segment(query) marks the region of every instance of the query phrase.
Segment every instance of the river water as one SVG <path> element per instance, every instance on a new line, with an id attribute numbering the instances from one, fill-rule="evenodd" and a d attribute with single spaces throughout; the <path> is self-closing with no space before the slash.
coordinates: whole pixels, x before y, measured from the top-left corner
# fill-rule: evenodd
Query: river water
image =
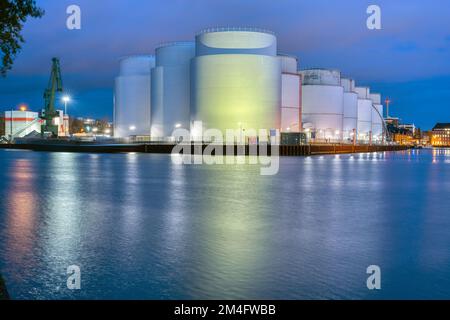
<path id="1" fill-rule="evenodd" d="M 281 158 L 279 174 L 272 176 L 261 176 L 257 165 L 176 165 L 168 155 L 130 154 L 90 154 L 46 153 L 0 150 L 0 272 L 6 280 L 10 294 L 14 299 L 388 299 L 450 298 L 450 150 L 428 150 L 348 155 Z M 381 268 L 381 290 L 368 290 L 366 268 L 375 264 Z M 81 269 L 81 290 L 67 289 L 67 268 L 73 264 Z"/>

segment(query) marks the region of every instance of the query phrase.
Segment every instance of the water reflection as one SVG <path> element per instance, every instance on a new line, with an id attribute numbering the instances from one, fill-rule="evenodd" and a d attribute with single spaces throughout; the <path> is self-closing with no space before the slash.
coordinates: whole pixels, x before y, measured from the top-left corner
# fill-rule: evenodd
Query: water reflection
<path id="1" fill-rule="evenodd" d="M 32 235 L 36 220 L 36 215 L 35 208 L 37 204 L 37 200 L 32 186 L 33 181 L 36 177 L 33 171 L 32 163 L 26 159 L 19 159 L 13 163 L 10 169 L 9 174 L 11 178 L 11 184 L 8 188 L 8 192 L 5 198 L 6 207 L 9 212 L 6 228 L 7 234 L 7 258 L 17 264 L 27 263 L 28 256 L 32 253 L 33 243 L 33 239 Z"/>
<path id="2" fill-rule="evenodd" d="M 2 153 L 0 165 L 8 169 L 0 173 L 0 191 L 3 196 L 0 206 L 0 270 L 7 278 L 14 298 L 199 299 L 223 298 L 227 299 L 372 298 L 450 297 L 449 250 L 450 216 L 444 213 L 450 204 L 447 196 L 450 186 L 449 151 L 418 150 L 409 152 L 341 155 L 281 159 L 279 175 L 261 177 L 258 165 L 176 165 L 169 156 L 140 154 L 110 155 L 27 153 Z M 382 267 L 385 284 L 381 292 L 368 292 L 365 286 L 367 265 L 377 264 Z M 64 289 L 66 266 L 76 263 L 82 267 L 82 291 L 74 293 Z"/>

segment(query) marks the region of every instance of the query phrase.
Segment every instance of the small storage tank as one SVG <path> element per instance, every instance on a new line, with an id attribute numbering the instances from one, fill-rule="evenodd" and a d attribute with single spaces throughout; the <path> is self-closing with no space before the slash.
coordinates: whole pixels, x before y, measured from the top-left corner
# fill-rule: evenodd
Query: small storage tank
<path id="1" fill-rule="evenodd" d="M 151 106 L 151 78 L 150 74 L 151 70 L 155 65 L 155 58 L 152 56 L 131 56 L 120 60 L 120 74 L 115 80 L 114 107 L 114 136 L 120 138 L 139 135 L 140 136 L 150 136 Z"/>
<path id="2" fill-rule="evenodd" d="M 160 46 L 156 50 L 156 66 L 152 71 L 152 111 L 151 132 L 152 140 L 163 140 L 171 136 L 173 132 L 176 128 L 190 129 L 190 64 L 191 60 L 195 55 L 195 44 L 192 42 L 175 42 Z"/>
<path id="3" fill-rule="evenodd" d="M 345 78 L 341 78 L 341 84 L 344 89 L 344 108 L 343 131 L 343 139 L 346 141 L 353 140 L 354 135 L 357 134 L 358 122 L 358 94 L 352 90 L 354 90 L 354 80 Z"/>
<path id="4" fill-rule="evenodd" d="M 232 29 L 214 29 L 198 34 L 196 40 L 196 47 L 197 56 L 192 62 L 192 89 L 191 93 L 192 121 L 202 121 L 205 128 L 212 128 L 219 129 L 223 132 L 228 129 L 241 130 L 280 129 L 281 85 L 281 63 L 276 54 L 276 38 L 272 33 L 250 29 Z"/>
<path id="5" fill-rule="evenodd" d="M 370 139 L 370 135 L 372 128 L 372 106 L 373 102 L 370 98 L 370 89 L 365 87 L 355 87 L 355 90 L 358 94 L 358 129 L 357 127 L 358 135 L 358 140 L 364 140 L 368 141 Z"/>
<path id="6" fill-rule="evenodd" d="M 355 80 L 347 78 L 342 78 L 341 81 L 341 86 L 343 86 L 344 90 L 344 92 L 355 92 Z"/>
<path id="7" fill-rule="evenodd" d="M 281 63 L 282 79 L 282 85 L 281 83 L 282 90 L 281 113 L 281 125 L 280 132 L 302 132 L 301 102 L 301 76 L 298 72 L 298 58 L 294 56 L 282 54 L 278 54 Z"/>
<path id="8" fill-rule="evenodd" d="M 371 93 L 370 96 L 373 103 L 372 114 L 372 139 L 375 141 L 382 141 L 383 127 L 383 107 L 381 103 L 381 95 L 376 93 Z"/>
<path id="9" fill-rule="evenodd" d="M 281 67 L 282 73 L 292 73 L 297 74 L 298 72 L 298 58 L 294 56 L 282 54 L 279 54 L 278 56 L 281 62 Z"/>
<path id="10" fill-rule="evenodd" d="M 302 78 L 302 83 L 305 85 L 326 85 L 341 86 L 341 76 L 340 71 L 334 70 L 314 68 L 315 69 L 301 70 Z"/>
<path id="11" fill-rule="evenodd" d="M 312 127 L 308 129 L 313 131 L 316 139 L 321 140 L 342 140 L 344 107 L 344 90 L 341 84 L 339 71 L 334 70 L 314 69 L 301 71 L 302 79 L 302 122 L 307 124 Z"/>
<path id="12" fill-rule="evenodd" d="M 358 95 L 358 98 L 361 99 L 370 99 L 370 88 L 366 87 L 355 87 L 354 90 Z"/>
<path id="13" fill-rule="evenodd" d="M 281 117 L 281 132 L 302 132 L 302 123 L 301 100 L 301 80 L 300 75 L 291 73 L 282 73 L 282 94 Z"/>

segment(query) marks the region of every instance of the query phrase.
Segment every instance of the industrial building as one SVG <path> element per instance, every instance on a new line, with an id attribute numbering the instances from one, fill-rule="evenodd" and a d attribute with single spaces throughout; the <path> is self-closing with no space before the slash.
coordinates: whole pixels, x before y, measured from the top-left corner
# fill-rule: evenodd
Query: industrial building
<path id="1" fill-rule="evenodd" d="M 42 129 L 42 125 L 44 121 L 39 115 L 39 113 L 25 110 L 13 110 L 11 111 L 5 111 L 4 116 L 5 135 L 10 141 L 16 138 L 31 137 L 35 137 L 40 136 Z M 69 136 L 69 117 L 61 110 L 56 110 L 56 117 L 52 118 L 52 123 L 57 129 L 57 133 L 59 137 Z"/>
<path id="2" fill-rule="evenodd" d="M 22 111 L 5 111 L 5 136 L 10 137 L 18 138 L 26 136 L 34 132 L 40 135 L 42 121 L 39 117 L 38 112 Z"/>
<path id="3" fill-rule="evenodd" d="M 384 138 L 383 108 L 380 94 L 371 94 L 369 88 L 357 87 L 353 79 L 341 77 L 341 71 L 318 68 L 302 70 L 297 57 L 279 53 L 276 36 L 270 31 L 247 28 L 216 28 L 202 31 L 197 34 L 194 41 L 166 43 L 157 47 L 154 56 L 132 56 L 120 60 L 120 72 L 115 82 L 114 115 L 114 137 L 145 136 L 155 141 L 169 141 L 175 129 L 182 128 L 190 130 L 192 137 L 206 129 L 218 129 L 225 133 L 229 129 L 247 134 L 252 130 L 266 129 L 268 133 L 277 130 L 286 133 L 304 132 L 312 142 L 381 142 Z M 203 128 L 195 127 L 200 122 Z"/>

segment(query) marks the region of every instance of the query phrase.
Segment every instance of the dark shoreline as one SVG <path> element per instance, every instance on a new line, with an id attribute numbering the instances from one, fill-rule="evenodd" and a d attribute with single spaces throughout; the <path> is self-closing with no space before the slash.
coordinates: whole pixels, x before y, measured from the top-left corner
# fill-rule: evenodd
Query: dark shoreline
<path id="1" fill-rule="evenodd" d="M 50 152 L 65 152 L 88 153 L 131 153 L 171 154 L 175 144 L 111 144 L 73 143 L 22 143 L 18 144 L 0 144 L 0 149 L 23 150 Z M 303 156 L 335 154 L 367 153 L 374 152 L 397 151 L 406 150 L 411 148 L 407 146 L 393 145 L 341 145 L 326 144 L 322 145 L 280 145 L 279 150 L 279 156 Z M 188 145 L 186 149 L 190 149 L 187 154 L 199 154 L 200 147 L 202 152 L 206 149 L 207 145 L 200 146 Z M 243 154 L 238 146 L 232 146 L 232 151 L 235 155 L 239 155 Z M 250 155 L 250 147 L 247 145 L 245 148 L 245 155 Z M 218 146 L 223 148 L 223 155 L 227 154 L 226 146 Z M 267 147 L 267 154 L 271 155 L 270 147 Z M 259 156 L 259 146 L 257 153 Z M 253 151 L 251 154 L 256 155 Z"/>

